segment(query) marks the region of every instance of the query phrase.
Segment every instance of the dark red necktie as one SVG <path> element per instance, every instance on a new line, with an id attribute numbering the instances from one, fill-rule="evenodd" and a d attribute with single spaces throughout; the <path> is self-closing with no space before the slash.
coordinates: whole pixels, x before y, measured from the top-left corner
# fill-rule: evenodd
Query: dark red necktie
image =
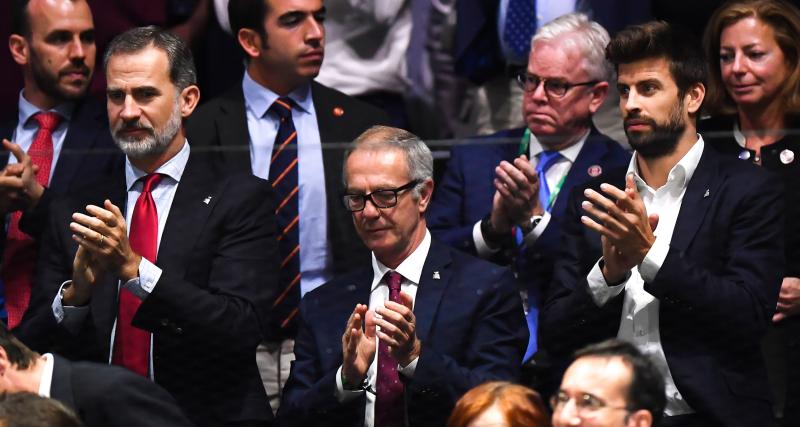
<path id="1" fill-rule="evenodd" d="M 34 269 L 36 257 L 35 245 L 32 238 L 19 229 L 19 222 L 22 215 L 22 211 L 16 211 L 11 215 L 3 257 L 3 265 L 2 275 L 5 291 L 5 306 L 8 316 L 8 327 L 13 328 L 18 325 L 29 304 Z M 36 175 L 36 181 L 43 186 L 48 186 L 53 156 L 53 145 L 52 134 L 63 118 L 58 114 L 53 112 L 40 112 L 31 117 L 40 125 L 28 152 L 33 164 L 38 166 L 39 170 Z"/>
<path id="2" fill-rule="evenodd" d="M 119 294 L 119 309 L 112 361 L 113 364 L 124 366 L 130 370 L 143 376 L 148 376 L 150 345 L 150 333 L 132 325 L 132 321 L 142 301 L 126 289 L 121 287 Z M 161 174 L 150 174 L 142 178 L 144 182 L 142 191 L 136 202 L 130 223 L 129 240 L 132 249 L 144 258 L 155 264 L 158 244 L 158 215 L 155 202 L 152 196 L 152 191 L 162 178 Z"/>
<path id="3" fill-rule="evenodd" d="M 400 380 L 397 368 L 398 364 L 397 360 L 392 356 L 386 343 L 379 341 L 378 351 L 377 384 L 375 415 L 375 427 L 405 427 L 404 385 Z M 389 299 L 394 302 L 402 304 L 400 297 L 402 275 L 390 270 L 387 274 L 389 291 Z"/>

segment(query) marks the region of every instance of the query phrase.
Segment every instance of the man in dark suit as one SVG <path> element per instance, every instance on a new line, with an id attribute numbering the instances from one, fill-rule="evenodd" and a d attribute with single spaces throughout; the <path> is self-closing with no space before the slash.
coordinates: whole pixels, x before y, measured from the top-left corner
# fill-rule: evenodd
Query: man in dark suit
<path id="1" fill-rule="evenodd" d="M 348 214 L 340 204 L 342 149 L 335 144 L 349 142 L 373 124 L 389 123 L 384 112 L 315 82 L 324 56 L 325 30 L 323 26 L 325 11 L 322 0 L 231 0 L 228 5 L 231 28 L 248 61 L 242 82 L 220 97 L 201 107 L 188 123 L 187 135 L 196 146 L 219 151 L 229 171 L 249 171 L 272 182 L 278 204 L 278 229 L 285 232 L 279 243 L 282 289 L 273 305 L 273 315 L 258 353 L 259 364 L 270 401 L 276 409 L 288 373 L 296 327 L 297 305 L 302 294 L 349 270 L 368 262 L 368 252 L 356 235 Z M 290 107 L 288 139 L 284 139 L 280 127 L 279 111 L 273 110 L 282 104 Z M 274 156 L 283 151 L 282 157 L 293 156 L 292 162 Z M 283 162 L 293 167 L 282 168 Z"/>
<path id="2" fill-rule="evenodd" d="M 772 416 L 765 369 L 759 344 L 775 309 L 783 272 L 783 194 L 780 182 L 758 168 L 724 159 L 706 145 L 696 131 L 696 119 L 705 94 L 704 82 L 706 70 L 699 44 L 687 33 L 676 31 L 661 21 L 628 28 L 614 37 L 608 47 L 608 57 L 616 66 L 626 132 L 636 153 L 628 168 L 614 171 L 572 194 L 563 225 L 564 240 L 553 283 L 542 310 L 541 340 L 544 346 L 564 357 L 574 348 L 614 336 L 631 342 L 651 357 L 666 381 L 667 402 L 663 426 L 749 426 L 769 424 Z"/>
<path id="3" fill-rule="evenodd" d="M 2 271 L 0 283 L 0 318 L 7 319 L 10 328 L 16 327 L 28 306 L 36 251 L 36 239 L 40 236 L 52 196 L 66 193 L 69 188 L 107 174 L 113 159 L 118 153 L 110 137 L 104 108 L 98 102 L 85 97 L 95 64 L 94 28 L 90 9 L 85 1 L 65 1 L 15 0 L 11 2 L 13 32 L 9 39 L 10 54 L 22 70 L 25 85 L 19 96 L 16 116 L 0 123 L 0 138 L 6 139 L 0 152 L 0 164 L 5 166 L 0 175 L 0 215 L 11 213 L 7 227 L 2 227 Z"/>
<path id="4" fill-rule="evenodd" d="M 268 183 L 249 174 L 225 177 L 199 155 L 192 154 L 181 127 L 182 119 L 191 114 L 200 96 L 190 50 L 179 38 L 152 26 L 131 30 L 114 39 L 106 54 L 108 113 L 115 140 L 127 157 L 103 183 L 77 191 L 73 197 L 55 205 L 43 244 L 48 251 L 37 271 L 35 295 L 37 313 L 25 318 L 36 332 L 55 330 L 56 348 L 70 358 L 113 362 L 149 377 L 168 390 L 195 424 L 202 426 L 267 426 L 272 417 L 253 357 L 271 300 L 275 298 L 276 248 L 274 237 L 274 208 Z"/>
<path id="5" fill-rule="evenodd" d="M 89 362 L 72 362 L 60 356 L 48 353 L 41 355 L 29 349 L 6 330 L 5 325 L 0 325 L 0 370 L 7 381 L 0 386 L 0 391 L 7 393 L 29 392 L 57 400 L 76 413 L 87 427 L 143 427 L 148 426 L 187 427 L 192 425 L 177 406 L 174 399 L 162 388 L 148 380 L 125 369 Z"/>
<path id="6" fill-rule="evenodd" d="M 527 290 L 528 322 L 531 335 L 525 359 L 529 359 L 537 350 L 536 334 L 540 292 L 550 281 L 560 239 L 560 222 L 571 189 L 609 170 L 626 164 L 631 156 L 618 144 L 600 133 L 592 126 L 592 117 L 606 98 L 612 66 L 604 59 L 604 50 L 609 38 L 608 33 L 598 24 L 579 14 L 568 14 L 542 27 L 534 38 L 527 71 L 521 78 L 525 91 L 522 102 L 527 128 L 507 130 L 454 147 L 443 180 L 434 197 L 428 217 L 433 235 L 452 246 L 500 263 L 509 264 L 515 257 L 520 288 Z M 511 236 L 516 228 L 518 236 Z"/>
<path id="7" fill-rule="evenodd" d="M 443 426 L 458 398 L 469 389 L 488 380 L 516 380 L 527 336 L 520 300 L 509 271 L 452 249 L 432 240 L 424 217 L 433 189 L 431 152 L 418 137 L 400 129 L 376 126 L 359 136 L 345 160 L 346 193 L 343 197 L 361 239 L 372 252 L 372 265 L 337 278 L 304 296 L 300 306 L 300 328 L 295 349 L 296 357 L 279 412 L 279 422 L 287 425 L 392 426 Z"/>

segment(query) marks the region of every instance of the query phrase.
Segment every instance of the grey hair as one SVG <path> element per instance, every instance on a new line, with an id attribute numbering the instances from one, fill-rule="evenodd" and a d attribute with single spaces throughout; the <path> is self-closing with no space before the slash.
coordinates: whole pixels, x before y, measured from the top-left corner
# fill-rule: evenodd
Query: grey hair
<path id="1" fill-rule="evenodd" d="M 573 46 L 579 49 L 584 59 L 582 66 L 590 78 L 605 81 L 612 80 L 614 72 L 613 65 L 606 59 L 605 49 L 610 41 L 610 37 L 606 29 L 598 23 L 589 19 L 588 15 L 581 13 L 570 13 L 559 17 L 540 27 L 533 37 L 531 43 L 531 50 L 533 54 L 533 45 L 538 41 L 547 41 L 552 42 L 556 41 Z"/>
<path id="2" fill-rule="evenodd" d="M 161 50 L 166 54 L 168 60 L 170 81 L 174 84 L 179 92 L 189 86 L 197 84 L 197 74 L 191 51 L 187 45 L 177 36 L 155 26 L 146 26 L 132 29 L 116 36 L 110 43 L 106 50 L 103 61 L 104 71 L 107 69 L 110 58 L 116 55 L 137 53 L 151 46 Z"/>
<path id="3" fill-rule="evenodd" d="M 383 149 L 400 149 L 405 155 L 408 168 L 407 173 L 410 179 L 419 181 L 412 191 L 412 196 L 418 200 L 425 182 L 433 179 L 433 159 L 431 151 L 424 141 L 414 134 L 402 129 L 385 126 L 376 125 L 363 132 L 350 145 L 344 156 L 343 177 L 343 184 L 347 187 L 347 171 L 346 166 L 349 156 L 358 149 L 378 150 Z"/>

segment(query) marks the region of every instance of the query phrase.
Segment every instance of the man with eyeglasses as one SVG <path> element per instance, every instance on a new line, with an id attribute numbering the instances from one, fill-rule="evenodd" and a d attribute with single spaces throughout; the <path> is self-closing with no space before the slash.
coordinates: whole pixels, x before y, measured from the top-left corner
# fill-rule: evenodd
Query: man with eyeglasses
<path id="1" fill-rule="evenodd" d="M 507 130 L 454 147 L 442 183 L 434 197 L 428 217 L 433 235 L 452 246 L 498 263 L 513 265 L 516 269 L 520 288 L 527 293 L 527 310 L 530 339 L 525 356 L 527 362 L 537 350 L 537 330 L 539 297 L 550 280 L 560 237 L 559 219 L 562 215 L 571 189 L 609 170 L 627 164 L 630 156 L 620 145 L 598 132 L 592 125 L 592 116 L 605 100 L 612 71 L 604 56 L 604 50 L 609 38 L 607 31 L 584 15 L 572 13 L 558 18 L 540 28 L 533 38 L 527 71 L 519 76 L 518 83 L 524 88 L 523 107 L 527 128 Z M 559 379 L 550 377 L 551 389 Z"/>
<path id="2" fill-rule="evenodd" d="M 580 426 L 585 427 L 619 427 L 624 426 L 647 427 L 659 425 L 666 402 L 664 381 L 658 370 L 646 356 L 630 343 L 613 339 L 585 347 L 577 352 L 574 360 L 565 373 L 557 393 L 552 396 L 550 402 L 553 413 L 552 421 L 554 427 Z"/>
<path id="3" fill-rule="evenodd" d="M 299 326 L 293 366 L 278 414 L 280 424 L 290 426 L 443 426 L 459 397 L 471 388 L 489 380 L 517 380 L 528 336 L 520 299 L 509 270 L 456 251 L 431 238 L 424 216 L 434 189 L 431 151 L 418 137 L 400 129 L 375 126 L 358 137 L 345 157 L 343 203 L 351 213 L 357 233 L 372 253 L 372 264 L 336 279 L 308 293 L 300 303 Z"/>

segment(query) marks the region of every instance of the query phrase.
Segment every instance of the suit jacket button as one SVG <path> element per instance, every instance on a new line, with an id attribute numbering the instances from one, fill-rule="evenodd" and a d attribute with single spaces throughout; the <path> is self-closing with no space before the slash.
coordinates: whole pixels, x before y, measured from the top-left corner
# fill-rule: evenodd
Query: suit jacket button
<path id="1" fill-rule="evenodd" d="M 181 335 L 183 333 L 183 329 L 181 327 L 177 327 L 178 328 L 175 328 L 174 332 L 176 333 L 174 334 Z"/>
<path id="2" fill-rule="evenodd" d="M 169 325 L 169 320 L 165 318 L 164 318 L 160 320 L 160 322 L 161 326 L 165 327 Z"/>

